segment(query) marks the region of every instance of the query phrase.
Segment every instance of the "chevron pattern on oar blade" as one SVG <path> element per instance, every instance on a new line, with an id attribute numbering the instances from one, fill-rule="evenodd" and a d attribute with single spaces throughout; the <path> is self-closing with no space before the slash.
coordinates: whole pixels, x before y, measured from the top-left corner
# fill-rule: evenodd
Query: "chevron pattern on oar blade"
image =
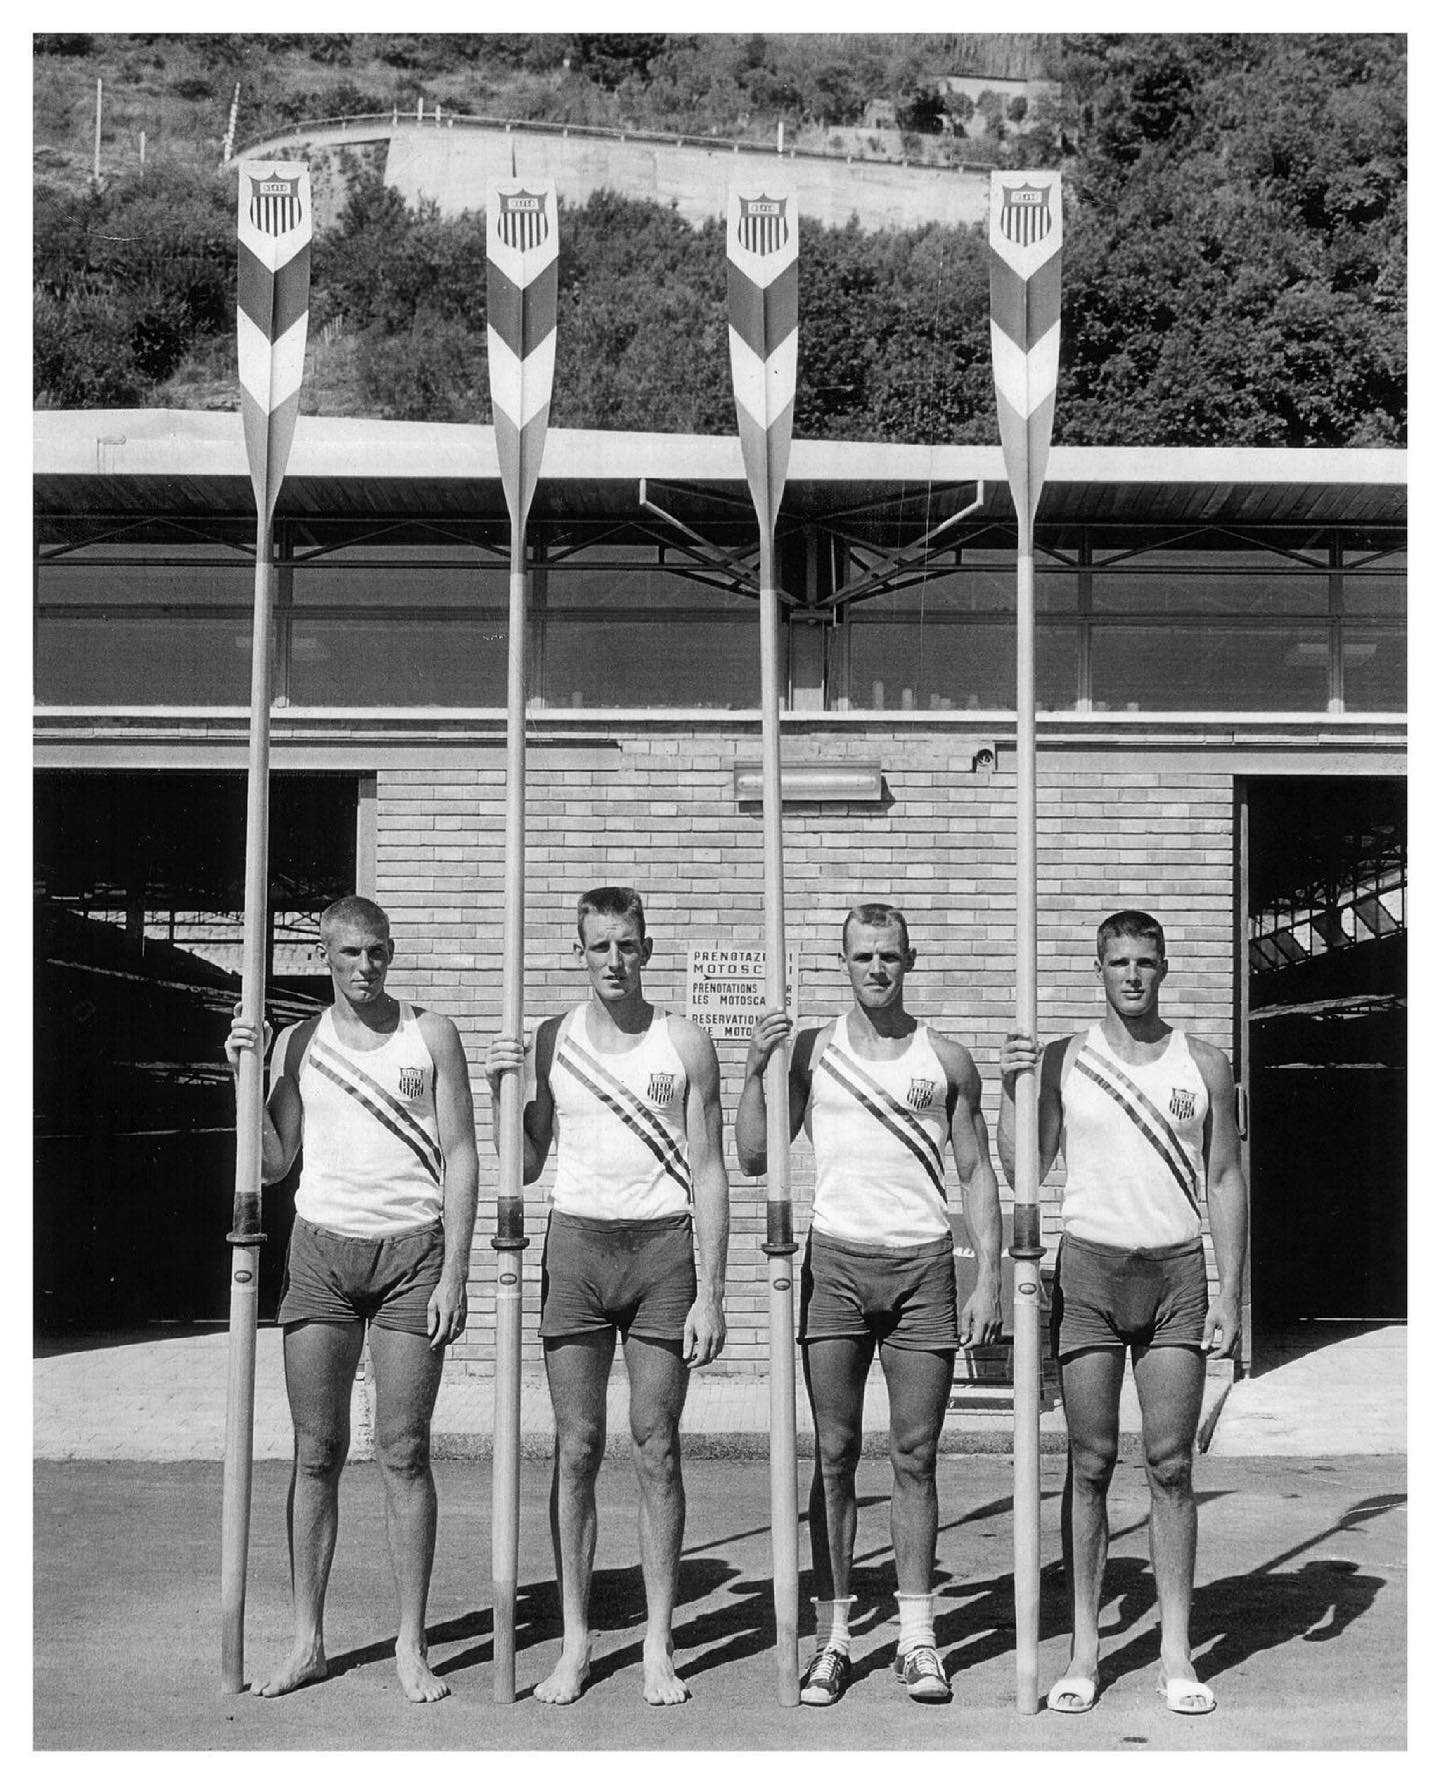
<path id="1" fill-rule="evenodd" d="M 558 211 L 554 181 L 509 179 L 492 184 L 487 197 L 487 340 L 493 419 L 503 487 L 510 511 L 523 528 L 538 477 L 553 387 L 558 293 Z"/>
<path id="2" fill-rule="evenodd" d="M 248 461 L 258 510 L 267 518 L 274 510 L 289 453 L 300 401 L 308 321 L 312 218 L 308 167 L 301 163 L 247 162 L 240 166 L 238 210 L 237 333 L 239 379 Z"/>
<path id="3" fill-rule="evenodd" d="M 783 494 L 792 432 L 798 356 L 798 222 L 794 189 L 765 176 L 730 188 L 727 229 L 729 340 L 738 425 L 747 478 L 762 527 L 773 527 Z"/>
<path id="4" fill-rule="evenodd" d="M 1048 461 L 1058 372 L 1063 226 L 1060 173 L 1045 171 L 991 173 L 990 247 L 992 355 L 1002 447 L 1022 536 L 1032 527 Z"/>

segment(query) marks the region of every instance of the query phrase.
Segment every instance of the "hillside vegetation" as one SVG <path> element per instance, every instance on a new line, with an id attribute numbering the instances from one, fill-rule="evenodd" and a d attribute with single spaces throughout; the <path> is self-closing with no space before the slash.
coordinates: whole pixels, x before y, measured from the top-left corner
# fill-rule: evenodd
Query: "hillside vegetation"
<path id="1" fill-rule="evenodd" d="M 1061 78 L 1064 102 L 1018 122 L 996 150 L 1010 165 L 1062 166 L 1066 177 L 1065 291 L 1056 440 L 1088 444 L 1392 445 L 1405 439 L 1405 76 L 1403 39 L 1377 36 L 1133 36 L 987 40 L 1015 52 L 1005 73 Z M 298 118 L 332 110 L 336 86 L 389 69 L 395 101 L 497 92 L 558 122 L 586 105 L 635 123 L 689 129 L 840 116 L 879 89 L 904 99 L 924 69 L 962 72 L 979 39 L 899 38 L 449 38 L 42 40 L 36 63 L 35 402 L 45 406 L 161 405 L 234 407 L 234 184 L 214 167 L 235 67 L 270 71 L 270 104 Z M 984 233 L 955 227 L 868 233 L 849 228 L 803 228 L 798 435 L 965 442 L 994 440 Z M 693 230 L 671 211 L 605 191 L 561 212 L 561 301 L 553 421 L 558 425 L 724 433 L 734 426 L 726 344 L 724 238 L 717 224 Z M 483 218 L 411 210 L 358 161 L 340 221 L 314 243 L 308 412 L 487 421 Z M 186 135 L 172 110 L 147 170 L 114 173 L 96 193 L 66 165 L 43 171 L 46 140 L 70 88 L 93 95 L 94 64 L 117 47 L 164 85 L 209 80 Z M 305 81 L 328 69 L 327 99 Z"/>

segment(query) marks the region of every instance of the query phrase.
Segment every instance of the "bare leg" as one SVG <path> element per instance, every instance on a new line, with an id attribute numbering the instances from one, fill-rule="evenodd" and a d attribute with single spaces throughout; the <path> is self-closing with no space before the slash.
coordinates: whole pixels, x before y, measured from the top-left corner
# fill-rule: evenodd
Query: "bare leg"
<path id="1" fill-rule="evenodd" d="M 936 1464 L 938 1445 L 953 1376 L 954 1353 L 907 1350 L 881 1344 L 880 1354 L 890 1400 L 890 1451 L 894 1481 L 891 1508 L 891 1527 L 898 1591 L 904 1594 L 927 1594 L 932 1590 L 938 1523 Z"/>
<path id="2" fill-rule="evenodd" d="M 1151 1495 L 1150 1544 L 1161 1622 L 1161 1678 L 1195 1681 L 1196 1676 L 1190 1655 L 1188 1626 L 1195 1568 L 1197 1520 L 1192 1478 L 1193 1450 L 1203 1398 L 1205 1362 L 1201 1352 L 1178 1346 L 1155 1346 L 1136 1354 L 1135 1377 L 1140 1404 L 1145 1461 Z"/>
<path id="3" fill-rule="evenodd" d="M 821 1338 L 802 1345 L 804 1377 L 816 1428 L 816 1451 L 809 1498 L 809 1529 L 816 1598 L 822 1601 L 848 1598 L 857 1519 L 855 1481 L 862 1446 L 864 1388 L 874 1352 L 873 1338 Z"/>
<path id="4" fill-rule="evenodd" d="M 436 1495 L 430 1460 L 431 1421 L 443 1365 L 443 1351 L 431 1350 L 428 1337 L 372 1324 L 369 1341 L 376 1382 L 376 1455 L 385 1485 L 388 1544 L 397 1593 L 399 1616 L 396 1644 L 397 1672 L 406 1697 L 415 1703 L 433 1702 L 449 1694 L 449 1687 L 428 1667 L 425 1617 L 436 1536 Z"/>
<path id="5" fill-rule="evenodd" d="M 546 1368 L 557 1427 L 550 1504 L 551 1531 L 563 1616 L 562 1652 L 556 1667 L 534 1690 L 538 1701 L 566 1705 L 580 1697 L 590 1669 L 589 1599 L 597 1532 L 595 1485 L 605 1446 L 605 1397 L 614 1348 L 614 1330 L 545 1342 Z"/>
<path id="6" fill-rule="evenodd" d="M 1120 1348 L 1094 1348 L 1061 1359 L 1061 1385 L 1069 1437 L 1069 1456 L 1062 1502 L 1062 1542 L 1072 1610 L 1072 1647 L 1066 1675 L 1097 1679 L 1099 1658 L 1099 1620 L 1109 1535 L 1106 1499 L 1118 1451 L 1119 1400 L 1126 1353 Z"/>
<path id="7" fill-rule="evenodd" d="M 338 1486 L 349 1445 L 350 1397 L 363 1340 L 363 1325 L 302 1322 L 284 1329 L 284 1355 L 287 1392 L 294 1429 L 295 1449 L 287 1512 L 295 1638 L 290 1652 L 256 1694 L 277 1697 L 327 1676 L 323 1634 L 324 1603 L 338 1529 Z"/>
<path id="8" fill-rule="evenodd" d="M 686 1513 L 678 1428 L 690 1377 L 677 1343 L 632 1336 L 625 1341 L 624 1352 L 629 1379 L 632 1452 L 639 1488 L 639 1537 L 647 1603 L 647 1624 L 643 1650 L 643 1690 L 646 1701 L 655 1705 L 684 1703 L 691 1693 L 674 1668 L 672 1626 Z"/>

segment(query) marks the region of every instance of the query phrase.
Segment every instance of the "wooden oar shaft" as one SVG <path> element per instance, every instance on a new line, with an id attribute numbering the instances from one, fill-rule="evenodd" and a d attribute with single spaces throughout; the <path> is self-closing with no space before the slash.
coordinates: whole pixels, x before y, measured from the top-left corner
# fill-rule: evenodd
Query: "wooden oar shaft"
<path id="1" fill-rule="evenodd" d="M 497 1253 L 495 1392 L 493 1428 L 492 1520 L 492 1596 L 494 1627 L 493 1697 L 498 1704 L 515 1701 L 515 1612 L 518 1575 L 522 1272 L 521 1259 L 525 1247 L 523 1189 L 523 1081 L 520 1073 L 508 1073 L 501 1083 L 499 1152 L 500 1164 L 496 1232 L 491 1244 Z M 502 994 L 502 1035 L 524 1038 L 525 753 L 527 583 L 524 526 L 512 516 L 507 679 L 507 741 Z"/>
<path id="2" fill-rule="evenodd" d="M 798 1705 L 798 1503 L 796 1477 L 793 1239 L 789 1162 L 788 1059 L 784 1047 L 773 1052 L 766 1069 L 767 1131 L 767 1234 L 764 1248 L 769 1269 L 772 1577 L 776 1625 L 777 1695 L 782 1707 Z M 783 1007 L 786 1001 L 785 911 L 780 736 L 779 602 L 775 586 L 773 529 L 761 516 L 761 640 L 762 793 L 767 1006 Z"/>
<path id="3" fill-rule="evenodd" d="M 243 1689 L 245 1603 L 253 1449 L 253 1409 L 261 1221 L 261 1148 L 264 1066 L 259 1051 L 241 1053 L 237 1078 L 236 1163 L 231 1232 L 231 1274 L 226 1426 L 222 1489 L 221 1622 L 221 1688 L 235 1694 Z M 260 1031 L 263 1022 L 268 921 L 269 736 L 272 585 L 270 517 L 261 510 L 257 518 L 247 802 L 241 1009 L 243 1019 Z"/>
<path id="4" fill-rule="evenodd" d="M 1038 1711 L 1039 1551 L 1040 1522 L 1039 1441 L 1040 1332 L 1037 1086 L 1034 1072 L 1019 1075 L 1015 1095 L 1015 1206 L 1011 1254 L 1014 1261 L 1014 1565 L 1016 1616 L 1016 1708 L 1023 1714 Z M 1016 889 L 1016 1027 L 1032 1037 L 1037 1029 L 1037 933 L 1036 764 L 1034 677 L 1034 559 L 1028 519 L 1022 514 L 1017 570 Z"/>

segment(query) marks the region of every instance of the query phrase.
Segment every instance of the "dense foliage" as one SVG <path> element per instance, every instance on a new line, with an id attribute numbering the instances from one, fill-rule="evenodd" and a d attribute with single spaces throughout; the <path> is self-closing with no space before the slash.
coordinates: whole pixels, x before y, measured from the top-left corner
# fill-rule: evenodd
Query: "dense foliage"
<path id="1" fill-rule="evenodd" d="M 1004 150 L 1011 165 L 1062 165 L 1066 176 L 1065 293 L 1056 439 L 1076 444 L 1398 444 L 1405 434 L 1405 70 L 1402 38 L 1359 36 L 1072 37 L 1063 41 L 1064 106 L 1014 109 Z M 805 225 L 801 253 L 801 343 L 796 428 L 800 436 L 955 441 L 994 439 L 984 235 L 960 227 L 872 233 Z M 36 191 L 36 402 L 69 406 L 146 402 L 192 343 L 233 327 L 233 197 L 219 177 L 121 178 L 96 196 Z M 718 223 L 694 231 L 672 211 L 604 191 L 562 213 L 561 308 L 553 417 L 558 425 L 717 433 L 731 429 L 723 239 Z M 338 225 L 315 242 L 312 327 L 334 320 L 354 339 L 356 374 L 366 413 L 415 419 L 485 420 L 484 220 L 412 210 L 373 177 L 357 181 Z M 570 53 L 608 93 L 647 92 L 659 114 L 696 123 L 742 103 L 826 107 L 838 119 L 879 76 L 859 58 L 826 57 L 826 39 L 688 38 L 498 39 L 515 66 Z M 381 39 L 394 63 L 426 54 L 423 38 Z M 895 77 L 894 38 L 876 40 L 885 78 Z"/>

